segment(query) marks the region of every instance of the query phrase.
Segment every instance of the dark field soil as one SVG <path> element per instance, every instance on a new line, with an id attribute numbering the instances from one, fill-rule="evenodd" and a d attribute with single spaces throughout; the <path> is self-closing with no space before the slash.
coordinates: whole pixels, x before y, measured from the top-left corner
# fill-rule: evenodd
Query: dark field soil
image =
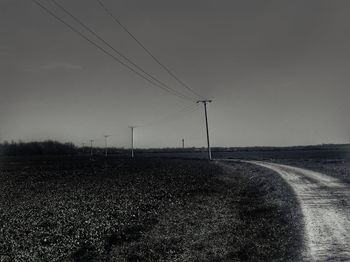
<path id="1" fill-rule="evenodd" d="M 302 232 L 299 209 L 291 189 L 276 175 L 268 171 L 247 164 L 237 163 L 224 167 L 200 160 L 142 159 L 111 159 L 107 161 L 103 159 L 90 160 L 81 158 L 42 158 L 30 159 L 3 159 L 0 168 L 0 261 L 215 261 L 298 261 L 302 243 L 301 236 Z"/>

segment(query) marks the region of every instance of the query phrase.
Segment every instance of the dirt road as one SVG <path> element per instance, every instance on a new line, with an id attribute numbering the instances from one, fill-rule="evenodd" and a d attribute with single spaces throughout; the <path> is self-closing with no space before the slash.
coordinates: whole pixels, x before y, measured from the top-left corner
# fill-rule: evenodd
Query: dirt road
<path id="1" fill-rule="evenodd" d="M 350 260 L 350 186 L 335 178 L 327 176 L 323 174 L 300 168 L 285 165 L 255 161 L 247 161 L 250 163 L 268 168 L 278 173 L 291 185 L 299 199 L 304 216 L 306 237 L 305 235 L 306 251 L 305 258 L 316 261 L 339 260 Z"/>
<path id="2" fill-rule="evenodd" d="M 279 174 L 288 182 L 295 192 L 299 200 L 304 217 L 305 229 L 305 254 L 304 256 L 306 261 L 350 261 L 350 188 L 349 184 L 342 183 L 340 180 L 323 174 L 304 169 L 286 165 L 256 161 L 243 161 L 245 162 L 271 169 Z"/>

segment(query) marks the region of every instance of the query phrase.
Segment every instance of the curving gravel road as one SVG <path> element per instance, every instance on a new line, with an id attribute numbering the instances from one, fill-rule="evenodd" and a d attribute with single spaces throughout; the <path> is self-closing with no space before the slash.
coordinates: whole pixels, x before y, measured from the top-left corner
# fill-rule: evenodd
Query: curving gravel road
<path id="1" fill-rule="evenodd" d="M 257 161 L 242 161 L 249 163 L 271 169 L 281 175 L 294 190 L 299 200 L 304 217 L 305 229 L 305 253 L 304 257 L 306 261 L 350 261 L 350 185 L 341 182 L 341 180 L 316 172 L 301 168 L 286 165 Z"/>

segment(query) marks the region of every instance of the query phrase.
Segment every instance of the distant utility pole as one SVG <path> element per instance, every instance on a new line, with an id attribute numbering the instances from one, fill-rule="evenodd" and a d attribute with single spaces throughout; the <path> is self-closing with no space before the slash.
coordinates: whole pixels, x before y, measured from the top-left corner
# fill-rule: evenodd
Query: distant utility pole
<path id="1" fill-rule="evenodd" d="M 131 130 L 131 157 L 134 158 L 134 130 L 135 126 L 129 126 L 129 127 Z"/>
<path id="2" fill-rule="evenodd" d="M 93 146 L 94 140 L 90 140 L 90 154 L 92 157 L 93 153 Z"/>
<path id="3" fill-rule="evenodd" d="M 210 142 L 209 135 L 208 119 L 207 114 L 207 103 L 211 103 L 213 101 L 211 100 L 199 100 L 201 101 L 197 101 L 197 103 L 203 103 L 204 107 L 205 117 L 206 128 L 207 142 L 208 159 L 210 160 L 212 159 L 211 154 Z"/>
<path id="4" fill-rule="evenodd" d="M 186 140 L 182 139 L 182 149 L 186 148 L 185 147 L 185 141 Z"/>
<path id="5" fill-rule="evenodd" d="M 109 136 L 110 135 L 104 135 L 105 141 L 105 156 L 107 157 L 108 156 L 108 152 L 107 139 Z"/>

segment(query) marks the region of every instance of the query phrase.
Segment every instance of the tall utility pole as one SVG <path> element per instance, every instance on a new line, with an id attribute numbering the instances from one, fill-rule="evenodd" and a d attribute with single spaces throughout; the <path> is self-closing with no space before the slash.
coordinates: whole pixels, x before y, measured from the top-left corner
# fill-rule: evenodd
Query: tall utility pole
<path id="1" fill-rule="evenodd" d="M 185 141 L 186 140 L 182 139 L 182 149 L 186 148 L 185 147 Z"/>
<path id="2" fill-rule="evenodd" d="M 108 152 L 107 139 L 109 136 L 110 135 L 104 135 L 105 141 L 105 156 L 107 157 L 108 156 Z"/>
<path id="3" fill-rule="evenodd" d="M 93 153 L 93 144 L 94 140 L 90 140 L 90 154 L 92 157 Z"/>
<path id="4" fill-rule="evenodd" d="M 135 126 L 129 126 L 129 127 L 131 130 L 131 157 L 134 158 L 134 130 Z"/>
<path id="5" fill-rule="evenodd" d="M 213 101 L 211 100 L 199 100 L 201 101 L 197 101 L 197 103 L 203 103 L 204 107 L 205 117 L 206 128 L 207 142 L 208 159 L 210 160 L 212 159 L 211 154 L 210 142 L 209 135 L 208 119 L 207 114 L 207 103 L 211 103 Z"/>

